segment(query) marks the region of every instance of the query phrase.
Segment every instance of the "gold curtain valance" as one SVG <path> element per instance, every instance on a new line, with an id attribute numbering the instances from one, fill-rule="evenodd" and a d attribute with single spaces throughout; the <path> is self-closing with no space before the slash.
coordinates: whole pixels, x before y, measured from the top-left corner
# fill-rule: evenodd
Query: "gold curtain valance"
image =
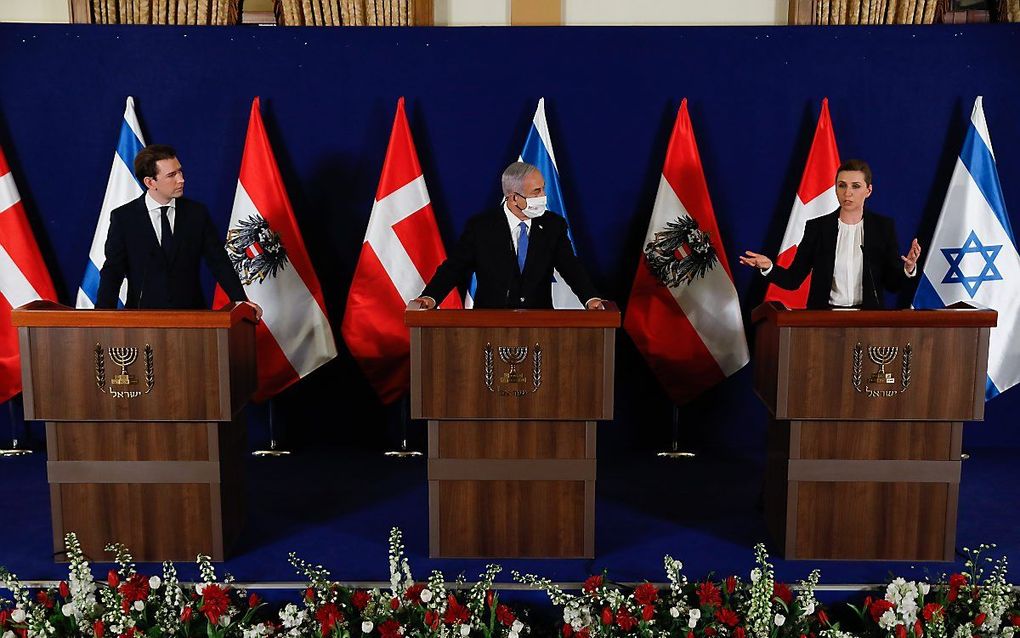
<path id="1" fill-rule="evenodd" d="M 423 26 L 433 24 L 433 0 L 275 0 L 275 11 L 278 25 L 285 26 Z"/>

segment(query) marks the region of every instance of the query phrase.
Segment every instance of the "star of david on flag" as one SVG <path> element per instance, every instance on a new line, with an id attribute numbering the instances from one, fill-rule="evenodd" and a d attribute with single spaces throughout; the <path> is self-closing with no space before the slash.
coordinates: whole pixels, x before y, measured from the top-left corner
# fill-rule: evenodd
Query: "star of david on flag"
<path id="1" fill-rule="evenodd" d="M 943 308 L 962 301 L 976 306 L 991 308 L 998 312 L 998 325 L 990 330 L 985 400 L 993 398 L 1020 381 L 1020 259 L 1005 206 L 989 134 L 983 110 L 982 97 L 977 97 L 972 111 L 970 124 L 952 176 L 913 303 L 914 308 Z"/>
<path id="2" fill-rule="evenodd" d="M 1003 246 L 999 245 L 983 245 L 973 229 L 963 245 L 957 248 L 940 248 L 941 252 L 949 263 L 949 269 L 941 283 L 961 283 L 973 300 L 983 282 L 996 281 L 1003 279 L 995 265 L 995 260 Z M 984 263 L 979 274 L 968 276 L 964 271 L 964 258 L 970 254 L 980 255 Z"/>

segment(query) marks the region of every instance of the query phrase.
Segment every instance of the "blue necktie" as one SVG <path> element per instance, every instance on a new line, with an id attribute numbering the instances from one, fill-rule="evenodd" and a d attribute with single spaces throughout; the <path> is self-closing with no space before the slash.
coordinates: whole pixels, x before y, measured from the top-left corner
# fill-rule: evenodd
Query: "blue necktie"
<path id="1" fill-rule="evenodd" d="M 522 221 L 519 225 L 520 234 L 519 234 L 517 252 L 517 259 L 520 272 L 523 272 L 527 254 L 529 241 L 528 236 L 528 228 L 527 223 Z"/>

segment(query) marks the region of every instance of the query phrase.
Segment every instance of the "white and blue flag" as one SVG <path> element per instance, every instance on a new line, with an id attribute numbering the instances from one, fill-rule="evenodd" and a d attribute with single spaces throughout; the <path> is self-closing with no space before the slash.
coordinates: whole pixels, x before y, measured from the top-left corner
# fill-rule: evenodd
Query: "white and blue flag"
<path id="1" fill-rule="evenodd" d="M 915 308 L 942 308 L 958 302 L 994 309 L 998 312 L 998 325 L 991 329 L 989 344 L 986 401 L 1020 382 L 1020 259 L 1005 206 L 980 95 L 975 101 L 967 134 L 952 176 L 913 304 Z"/>
<path id="2" fill-rule="evenodd" d="M 558 171 L 546 117 L 544 97 L 540 99 L 519 160 L 536 166 L 545 178 L 545 188 L 548 209 L 559 214 L 567 221 L 568 237 L 576 254 L 576 247 L 567 215 Z M 583 305 L 559 274 L 556 270 L 551 283 L 553 307 L 557 309 L 584 309 Z M 476 278 L 473 274 L 464 303 L 465 308 L 473 308 L 473 298 L 477 284 Z"/>
<path id="3" fill-rule="evenodd" d="M 110 215 L 112 210 L 137 198 L 144 192 L 144 188 L 136 179 L 133 168 L 135 156 L 145 145 L 134 107 L 134 99 L 128 96 L 108 182 L 83 279 L 77 294 L 76 308 L 94 308 L 99 285 L 100 271 L 105 262 L 105 245 L 110 222 Z M 125 279 L 119 293 L 120 306 L 126 302 L 127 281 Z"/>

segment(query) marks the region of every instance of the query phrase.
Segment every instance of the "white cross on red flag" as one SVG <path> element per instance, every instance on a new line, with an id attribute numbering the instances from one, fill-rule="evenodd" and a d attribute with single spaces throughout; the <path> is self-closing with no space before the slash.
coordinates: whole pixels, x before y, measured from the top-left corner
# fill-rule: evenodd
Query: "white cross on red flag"
<path id="1" fill-rule="evenodd" d="M 409 330 L 404 324 L 404 314 L 408 301 L 418 296 L 446 256 L 405 112 L 404 99 L 400 97 L 366 234 L 348 296 L 341 332 L 349 349 L 383 403 L 393 403 L 407 391 L 410 381 L 410 349 Z M 439 305 L 443 308 L 460 308 L 462 304 L 456 290 Z"/>
<path id="2" fill-rule="evenodd" d="M 11 310 L 30 302 L 41 299 L 56 301 L 56 293 L 44 261 L 36 243 L 11 171 L 0 147 L 0 404 L 21 392 L 22 383 L 18 337 L 16 328 L 11 325 Z"/>
<path id="3" fill-rule="evenodd" d="M 272 397 L 336 356 L 337 352 L 320 284 L 313 268 L 298 226 L 261 117 L 259 97 L 253 101 L 237 187 L 227 234 L 226 250 L 240 277 L 248 299 L 262 306 L 263 316 L 256 329 L 258 387 L 254 399 L 258 402 Z M 218 308 L 229 302 L 228 296 L 217 286 L 213 307 Z"/>
<path id="4" fill-rule="evenodd" d="M 828 106 L 828 100 L 824 97 L 820 114 L 800 185 L 798 189 L 776 263 L 785 268 L 791 265 L 804 232 L 805 223 L 809 220 L 831 213 L 839 207 L 834 187 L 836 172 L 840 164 L 839 156 Z M 778 301 L 793 309 L 802 309 L 806 307 L 811 277 L 811 273 L 797 290 L 786 290 L 770 283 L 766 292 L 765 301 Z"/>

